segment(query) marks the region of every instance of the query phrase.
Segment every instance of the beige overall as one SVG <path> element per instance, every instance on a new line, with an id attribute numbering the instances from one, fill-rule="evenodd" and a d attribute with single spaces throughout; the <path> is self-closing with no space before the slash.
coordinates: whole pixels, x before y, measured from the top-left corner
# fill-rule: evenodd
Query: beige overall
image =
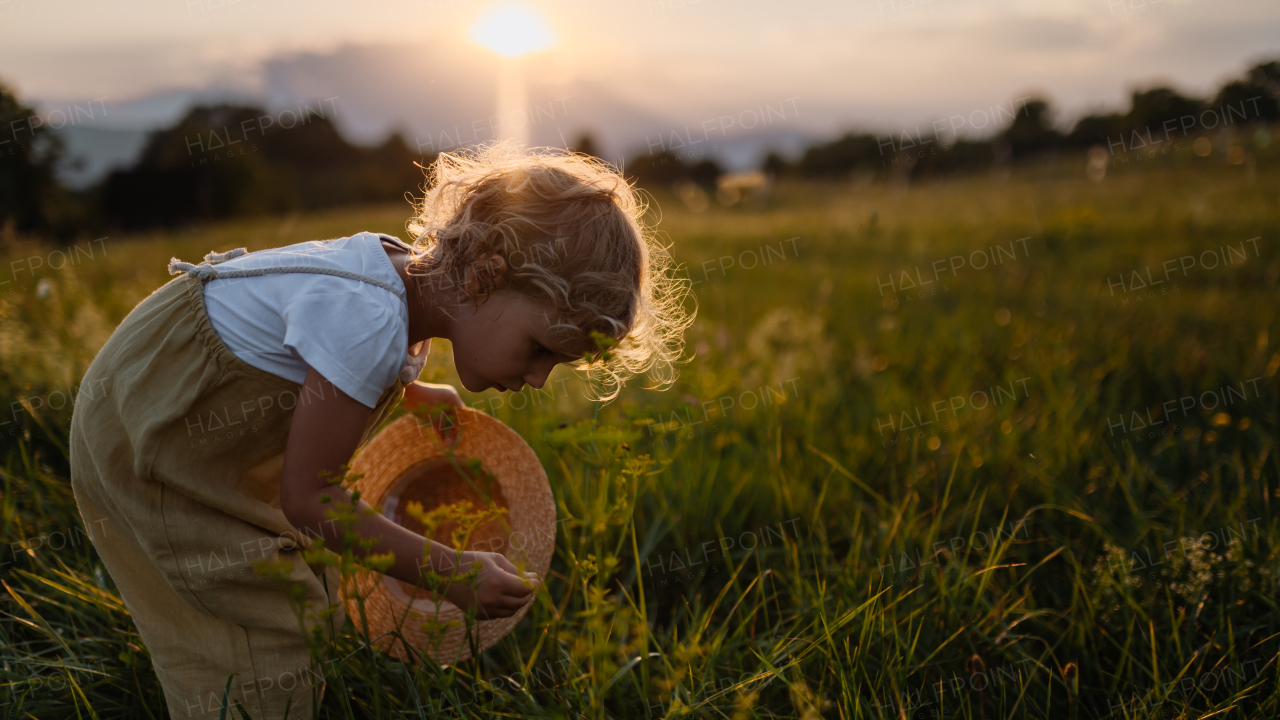
<path id="1" fill-rule="evenodd" d="M 94 359 L 81 383 L 106 390 L 75 405 L 70 432 L 71 485 L 86 527 L 96 528 L 92 541 L 148 648 L 173 719 L 220 717 L 227 680 L 234 673 L 229 696 L 243 705 L 254 720 L 279 720 L 292 701 L 289 718 L 311 718 L 324 690 L 322 669 L 309 655 L 307 637 L 314 627 L 331 639 L 345 620 L 335 568 L 311 568 L 299 551 L 310 544 L 284 517 L 278 497 L 285 446 L 301 385 L 242 362 L 227 347 L 210 324 L 203 298 L 204 282 L 219 273 L 212 266 L 237 252 L 208 256 L 206 262 L 160 287 L 130 312 Z M 289 579 L 304 583 L 309 610 L 306 631 L 278 580 L 257 575 L 251 565 L 260 559 L 290 561 L 294 567 Z M 405 383 L 398 378 L 380 397 L 359 445 L 363 446 L 401 398 Z M 331 625 L 318 620 L 315 612 L 333 607 Z M 316 272 L 296 267 L 274 268 L 266 272 Z M 347 274 L 386 288 L 387 283 Z"/>

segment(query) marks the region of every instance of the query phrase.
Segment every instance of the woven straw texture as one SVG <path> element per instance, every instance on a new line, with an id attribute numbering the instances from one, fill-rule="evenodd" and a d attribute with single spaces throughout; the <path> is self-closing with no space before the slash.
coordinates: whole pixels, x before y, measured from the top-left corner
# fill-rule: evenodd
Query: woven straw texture
<path id="1" fill-rule="evenodd" d="M 404 504 L 416 499 L 425 510 L 467 499 L 480 508 L 485 504 L 455 470 L 455 466 L 466 467 L 469 460 L 478 458 L 484 471 L 496 479 L 489 493 L 495 505 L 508 512 L 474 529 L 465 549 L 502 553 L 516 566 L 535 571 L 544 583 L 555 545 L 556 508 L 546 475 L 535 453 L 516 432 L 492 417 L 464 407 L 457 410 L 459 433 L 451 460 L 436 431 L 412 414 L 403 415 L 374 436 L 352 462 L 351 472 L 364 474 L 354 485 L 368 505 L 381 511 L 390 494 L 397 505 L 390 515 L 407 528 L 422 532 L 416 520 L 401 517 Z M 476 621 L 469 639 L 462 610 L 444 600 L 437 605 L 432 594 L 374 572 L 364 572 L 343 581 L 342 594 L 348 617 L 357 623 L 361 622 L 355 593 L 363 597 L 369 635 L 379 649 L 401 660 L 408 660 L 403 644 L 385 634 L 397 629 L 416 649 L 444 665 L 469 659 L 472 641 L 482 651 L 494 645 L 516 625 L 528 609 L 529 604 L 509 618 Z M 452 527 L 447 524 L 436 529 L 431 538 L 448 545 Z M 408 601 L 416 596 L 422 607 L 411 607 Z"/>

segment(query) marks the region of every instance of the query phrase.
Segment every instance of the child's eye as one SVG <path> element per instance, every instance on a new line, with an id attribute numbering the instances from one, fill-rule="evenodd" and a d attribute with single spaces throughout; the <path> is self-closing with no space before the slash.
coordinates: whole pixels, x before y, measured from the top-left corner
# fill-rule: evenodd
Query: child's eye
<path id="1" fill-rule="evenodd" d="M 541 344 L 535 341 L 533 344 L 534 352 L 534 356 L 541 356 L 546 354 L 550 354 L 550 351 Z"/>

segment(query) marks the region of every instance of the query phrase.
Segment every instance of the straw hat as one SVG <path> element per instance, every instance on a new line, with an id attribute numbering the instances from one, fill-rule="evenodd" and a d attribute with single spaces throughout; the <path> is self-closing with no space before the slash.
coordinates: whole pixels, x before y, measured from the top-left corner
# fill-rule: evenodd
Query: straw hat
<path id="1" fill-rule="evenodd" d="M 474 458 L 493 481 L 488 491 L 494 506 L 507 510 L 475 528 L 463 549 L 501 553 L 519 567 L 546 576 L 555 545 L 556 507 L 544 470 L 534 452 L 517 433 L 496 419 L 471 409 L 457 409 L 458 437 L 450 456 L 436 431 L 412 414 L 401 416 L 372 438 L 351 463 L 351 472 L 364 474 L 355 484 L 364 501 L 401 525 L 421 533 L 423 526 L 404 509 L 410 501 L 420 502 L 424 512 L 468 499 L 476 510 L 489 507 L 475 488 L 484 486 L 483 476 L 466 479 L 460 472 Z M 441 597 L 438 604 L 433 593 L 375 572 L 362 572 L 343 581 L 342 596 L 348 617 L 358 624 L 361 620 L 355 594 L 363 596 L 369 634 L 378 648 L 403 661 L 408 660 L 403 644 L 391 637 L 378 638 L 396 629 L 417 649 L 442 664 L 458 663 L 471 657 L 471 640 L 467 637 L 463 611 Z M 475 621 L 471 635 L 481 651 L 492 646 L 515 627 L 527 610 L 528 604 L 509 618 Z M 445 522 L 433 532 L 432 539 L 451 547 L 452 522 Z"/>

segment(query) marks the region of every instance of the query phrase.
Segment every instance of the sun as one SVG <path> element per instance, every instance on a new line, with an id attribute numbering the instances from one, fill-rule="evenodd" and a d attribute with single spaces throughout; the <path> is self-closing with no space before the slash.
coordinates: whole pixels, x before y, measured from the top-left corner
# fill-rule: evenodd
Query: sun
<path id="1" fill-rule="evenodd" d="M 506 57 L 516 57 L 529 53 L 549 49 L 558 43 L 559 37 L 541 14 L 533 8 L 519 2 L 501 2 L 491 6 L 483 12 L 469 28 L 468 37 L 478 44 Z"/>

